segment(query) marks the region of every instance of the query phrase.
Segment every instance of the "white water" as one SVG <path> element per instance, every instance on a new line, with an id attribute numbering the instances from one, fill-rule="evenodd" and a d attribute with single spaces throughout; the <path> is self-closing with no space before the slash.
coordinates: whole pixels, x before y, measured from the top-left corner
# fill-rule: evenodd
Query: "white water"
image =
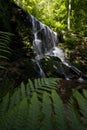
<path id="1" fill-rule="evenodd" d="M 45 74 L 41 67 L 39 62 L 40 60 L 41 59 L 46 55 L 54 56 L 59 58 L 63 64 L 64 64 L 68 67 L 72 69 L 76 74 L 80 76 L 78 80 L 78 81 L 82 82 L 83 80 L 82 76 L 81 75 L 81 71 L 75 67 L 68 63 L 67 63 L 65 59 L 66 59 L 65 55 L 62 49 L 58 47 L 57 46 L 58 42 L 58 38 L 57 33 L 53 31 L 47 26 L 43 24 L 39 21 L 36 19 L 31 15 L 32 23 L 32 29 L 34 37 L 33 43 L 34 51 L 36 55 L 36 59 L 35 59 L 39 69 L 40 69 L 40 76 L 45 77 Z M 65 71 L 64 73 L 66 80 L 69 80 L 68 76 L 65 73 Z M 62 69 L 64 71 L 63 66 Z"/>

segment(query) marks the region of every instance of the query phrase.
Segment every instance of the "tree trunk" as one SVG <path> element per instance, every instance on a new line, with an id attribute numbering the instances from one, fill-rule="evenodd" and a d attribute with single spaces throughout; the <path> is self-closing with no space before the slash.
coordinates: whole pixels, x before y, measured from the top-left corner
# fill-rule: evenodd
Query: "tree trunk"
<path id="1" fill-rule="evenodd" d="M 68 24 L 67 22 L 68 26 L 67 24 L 68 30 L 69 32 L 70 30 L 70 20 L 71 8 L 71 0 L 69 0 L 68 11 Z"/>

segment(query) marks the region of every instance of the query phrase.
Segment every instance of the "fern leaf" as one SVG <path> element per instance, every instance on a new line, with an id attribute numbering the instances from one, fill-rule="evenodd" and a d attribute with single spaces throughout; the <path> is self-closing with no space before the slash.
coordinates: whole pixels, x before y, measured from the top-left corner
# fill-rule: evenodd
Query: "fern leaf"
<path id="1" fill-rule="evenodd" d="M 87 90 L 83 89 L 83 93 L 86 99 L 87 99 Z"/>
<path id="2" fill-rule="evenodd" d="M 20 103 L 16 108 L 15 115 L 17 116 L 14 118 L 17 118 L 13 121 L 15 122 L 14 128 L 17 130 L 25 130 L 23 129 L 28 130 L 28 124 L 29 124 L 28 120 L 28 116 L 29 112 L 28 113 L 29 108 L 27 98 L 26 97 L 24 98 L 23 99 Z M 18 115 L 16 115 L 16 114 L 17 114 Z"/>
<path id="3" fill-rule="evenodd" d="M 44 91 L 43 96 L 42 108 L 43 118 L 42 123 L 41 130 L 54 130 L 52 124 L 52 111 L 51 100 L 48 93 L 46 91 L 45 93 Z"/>
<path id="4" fill-rule="evenodd" d="M 34 82 L 35 89 L 39 88 L 40 87 L 38 83 L 38 79 L 35 79 Z"/>
<path id="5" fill-rule="evenodd" d="M 15 107 L 13 106 L 19 104 L 21 100 L 20 89 L 21 88 L 19 88 L 15 90 L 13 94 L 10 98 L 9 108 Z"/>
<path id="6" fill-rule="evenodd" d="M 75 107 L 74 105 L 74 101 L 72 97 L 69 102 L 69 109 L 68 114 L 69 112 L 69 119 L 71 123 L 70 124 L 71 129 L 76 130 L 84 130 L 84 127 L 82 123 L 81 122 L 78 112 Z"/>
<path id="7" fill-rule="evenodd" d="M 25 86 L 23 82 L 21 84 L 21 96 L 23 99 L 26 95 Z"/>
<path id="8" fill-rule="evenodd" d="M 4 96 L 1 103 L 0 104 L 0 116 L 4 113 L 5 113 L 8 108 L 9 98 L 9 93 L 7 93 L 6 96 Z"/>
<path id="9" fill-rule="evenodd" d="M 8 60 L 10 59 L 5 56 L 0 55 L 0 59 L 4 59 Z"/>
<path id="10" fill-rule="evenodd" d="M 1 125 L 0 123 L 0 126 L 1 130 L 14 130 L 12 129 L 17 130 L 25 130 L 23 129 L 28 130 L 28 124 L 29 124 L 28 120 L 28 116 L 29 112 L 28 113 L 29 108 L 28 105 L 27 98 L 23 98 L 20 102 L 20 103 L 11 108 L 5 113 L 3 114 L 3 118 L 1 119 L 4 119 L 2 123 Z"/>
<path id="11" fill-rule="evenodd" d="M 37 79 L 38 83 L 39 88 L 41 85 L 41 78 L 39 78 Z"/>
<path id="12" fill-rule="evenodd" d="M 80 110 L 83 115 L 86 119 L 87 122 L 87 99 L 82 96 L 78 91 L 75 91 L 74 94 L 74 96 L 77 101 L 80 108 Z"/>
<path id="13" fill-rule="evenodd" d="M 34 90 L 34 85 L 30 79 L 28 80 L 28 84 L 30 88 L 30 89 L 32 93 L 35 89 Z"/>
<path id="14" fill-rule="evenodd" d="M 3 115 L 5 114 L 8 109 L 9 99 L 9 93 L 7 93 L 7 95 L 3 97 L 3 99 L 1 103 L 0 104 L 0 128 L 1 130 L 5 130 L 5 119 Z"/>
<path id="15" fill-rule="evenodd" d="M 27 83 L 26 88 L 26 94 L 29 98 L 31 93 L 30 91 L 30 88 L 29 83 Z"/>
<path id="16" fill-rule="evenodd" d="M 27 98 L 24 98 L 20 101 L 21 102 L 12 108 L 8 110 L 10 111 L 8 111 L 6 116 L 5 117 L 6 121 L 5 125 L 6 124 L 5 126 L 7 126 L 7 129 L 10 130 L 14 129 L 15 130 L 23 130 L 25 127 L 25 130 L 28 130 L 28 120 L 27 122 L 28 116 L 28 105 Z"/>
<path id="17" fill-rule="evenodd" d="M 68 130 L 68 127 L 65 116 L 63 103 L 61 99 L 55 90 L 52 90 L 52 96 L 54 111 L 55 115 L 56 129 L 63 130 Z"/>
<path id="18" fill-rule="evenodd" d="M 28 121 L 29 119 L 29 129 L 32 130 L 38 130 L 40 125 L 40 120 L 39 122 L 40 116 L 40 103 L 37 97 L 37 93 L 35 92 L 34 92 L 31 99 L 30 103 L 29 112 Z"/>

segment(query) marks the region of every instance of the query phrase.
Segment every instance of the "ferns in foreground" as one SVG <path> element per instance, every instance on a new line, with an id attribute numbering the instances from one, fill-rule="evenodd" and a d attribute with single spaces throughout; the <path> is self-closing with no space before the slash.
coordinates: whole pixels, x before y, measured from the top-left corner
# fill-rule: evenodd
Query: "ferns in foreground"
<path id="1" fill-rule="evenodd" d="M 78 130 L 86 130 L 87 128 L 87 90 L 83 90 L 81 95 L 77 90 L 73 91 L 73 95 L 70 100 L 66 105 L 67 105 L 67 109 L 65 109 L 65 103 L 64 105 L 60 97 L 57 92 L 57 85 L 58 79 L 50 78 L 44 78 L 42 79 L 36 79 L 32 82 L 30 79 L 27 85 L 25 85 L 22 83 L 20 87 L 14 91 L 12 95 L 8 93 L 7 94 L 2 100 L 0 103 L 0 130 Z"/>

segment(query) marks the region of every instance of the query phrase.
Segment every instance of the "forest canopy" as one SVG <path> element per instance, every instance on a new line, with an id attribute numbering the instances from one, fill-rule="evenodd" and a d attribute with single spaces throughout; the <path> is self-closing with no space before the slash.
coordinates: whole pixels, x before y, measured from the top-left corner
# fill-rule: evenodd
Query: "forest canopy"
<path id="1" fill-rule="evenodd" d="M 20 7 L 25 8 L 23 9 L 30 13 L 43 22 L 52 28 L 57 31 L 58 29 L 58 31 L 62 29 L 63 30 L 67 30 L 67 29 L 75 33 L 80 33 L 78 34 L 82 35 L 86 36 L 87 32 L 87 9 L 86 4 L 87 6 L 87 0 L 82 1 L 78 0 L 67 0 L 69 1 L 63 0 L 55 0 L 57 1 L 53 0 L 14 0 Z"/>

